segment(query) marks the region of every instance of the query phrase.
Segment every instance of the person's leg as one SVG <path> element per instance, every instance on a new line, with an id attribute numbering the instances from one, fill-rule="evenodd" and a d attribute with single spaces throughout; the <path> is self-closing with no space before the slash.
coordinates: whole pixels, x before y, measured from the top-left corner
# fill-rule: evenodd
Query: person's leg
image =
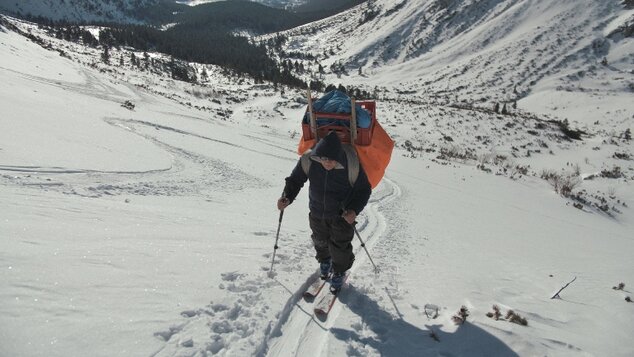
<path id="1" fill-rule="evenodd" d="M 316 218 L 309 214 L 309 221 L 310 227 L 312 231 L 311 237 L 313 242 L 316 253 L 316 259 L 321 263 L 326 261 L 331 258 L 331 254 L 329 248 L 330 229 L 328 224 L 323 220 Z"/>
<path id="2" fill-rule="evenodd" d="M 354 231 L 353 226 L 349 224 L 341 217 L 338 217 L 330 221 L 330 233 L 329 248 L 333 263 L 333 271 L 336 273 L 343 273 L 351 268 L 355 257 L 353 252 L 353 248 L 351 243 L 354 236 Z"/>

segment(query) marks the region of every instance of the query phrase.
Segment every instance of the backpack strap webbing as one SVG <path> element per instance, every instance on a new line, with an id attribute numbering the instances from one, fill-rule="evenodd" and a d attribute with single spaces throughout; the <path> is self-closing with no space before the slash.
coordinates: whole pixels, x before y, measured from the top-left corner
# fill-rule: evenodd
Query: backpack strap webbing
<path id="1" fill-rule="evenodd" d="M 310 157 L 312 152 L 311 148 L 303 153 L 300 160 L 302 169 L 305 175 L 308 176 L 308 172 L 309 172 L 312 161 Z"/>
<path id="2" fill-rule="evenodd" d="M 358 177 L 359 173 L 360 165 L 357 153 L 353 146 L 347 144 L 343 144 L 342 147 L 346 156 L 348 172 L 348 178 L 350 186 L 353 187 Z M 311 156 L 312 151 L 310 149 L 303 153 L 300 159 L 302 170 L 307 177 L 312 163 Z"/>
<path id="3" fill-rule="evenodd" d="M 347 144 L 343 144 L 342 147 L 346 155 L 348 167 L 348 176 L 350 185 L 353 187 L 358 177 L 360 165 L 357 153 L 355 149 L 352 145 Z"/>

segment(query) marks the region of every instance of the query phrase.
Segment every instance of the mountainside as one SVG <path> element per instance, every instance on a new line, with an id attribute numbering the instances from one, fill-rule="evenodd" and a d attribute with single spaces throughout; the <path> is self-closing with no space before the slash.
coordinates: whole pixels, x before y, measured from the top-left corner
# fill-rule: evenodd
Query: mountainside
<path id="1" fill-rule="evenodd" d="M 346 1 L 336 0 L 250 0 L 270 7 L 277 8 L 286 9 L 294 11 L 319 11 L 331 9 L 346 3 Z M 189 5 L 190 6 L 196 6 L 202 4 L 214 2 L 227 1 L 225 0 L 176 0 L 176 2 Z"/>
<path id="2" fill-rule="evenodd" d="M 143 13 L 143 11 L 156 6 L 164 7 L 163 11 L 169 11 L 173 9 L 174 2 L 163 0 L 113 0 L 105 1 L 83 0 L 25 0 L 21 1 L 5 0 L 0 0 L 0 12 L 24 16 L 42 17 L 53 20 L 61 20 L 73 22 L 106 22 L 137 23 L 142 21 L 148 14 Z"/>
<path id="3" fill-rule="evenodd" d="M 457 96 L 466 102 L 514 101 L 525 97 L 537 88 L 542 79 L 555 80 L 554 87 L 574 88 L 586 81 L 594 90 L 603 77 L 614 77 L 624 92 L 631 91 L 633 54 L 631 37 L 634 24 L 634 11 L 626 9 L 621 0 L 597 1 L 498 0 L 476 1 L 472 0 L 458 1 L 439 0 L 417 1 L 375 0 L 333 17 L 286 32 L 291 39 L 284 48 L 315 56 L 322 66 L 342 81 L 369 87 L 392 85 L 427 98 L 431 96 Z M 607 59 L 608 66 L 599 65 L 603 58 Z"/>
<path id="4" fill-rule="evenodd" d="M 371 1 L 338 15 L 281 33 L 252 39 L 290 74 L 338 86 L 363 99 L 369 95 L 376 100 L 377 119 L 396 143 L 391 162 L 355 225 L 366 246 L 355 237 L 352 243 L 356 257 L 347 284 L 326 320 L 313 314 L 314 303 L 301 295 L 318 273 L 308 220 L 308 186 L 281 215 L 275 206 L 287 176 L 297 163 L 302 120 L 307 106 L 306 90 L 239 73 L 220 66 L 179 60 L 150 46 L 136 49 L 129 44 L 147 41 L 146 34 L 132 26 L 119 44 L 110 43 L 114 29 L 92 26 L 50 27 L 0 15 L 0 210 L 0 355 L 25 357 L 230 356 L 280 357 L 383 356 L 604 356 L 627 357 L 634 355 L 632 307 L 634 267 L 634 139 L 632 11 L 617 1 L 562 0 L 438 1 Z"/>
<path id="5" fill-rule="evenodd" d="M 253 0 L 253 1 L 270 7 L 287 9 L 295 7 L 314 0 Z M 225 1 L 227 0 L 175 0 L 179 3 L 186 4 L 190 6 L 196 6 L 202 4 L 213 2 Z"/>
<path id="6" fill-rule="evenodd" d="M 218 9 L 223 12 L 235 6 L 243 6 L 243 15 L 261 16 L 257 21 L 281 21 L 273 16 L 268 18 L 269 14 L 257 12 L 250 12 L 256 4 L 266 6 L 273 9 L 296 11 L 302 13 L 312 13 L 302 23 L 325 17 L 336 12 L 340 12 L 362 2 L 362 0 L 349 0 L 345 1 L 301 0 L 294 1 L 272 0 L 248 1 L 249 0 L 195 1 L 151 0 L 116 0 L 102 1 L 86 0 L 46 0 L 42 1 L 30 0 L 20 1 L 0 0 L 0 12 L 20 17 L 39 18 L 51 20 L 84 23 L 94 22 L 168 24 L 182 21 L 178 15 L 185 12 L 188 17 L 208 16 L 207 24 L 217 20 L 219 14 L 213 16 L 208 13 L 207 9 Z M 286 29 L 297 25 L 293 23 L 282 28 Z M 254 4 L 240 4 L 240 2 L 248 2 Z"/>

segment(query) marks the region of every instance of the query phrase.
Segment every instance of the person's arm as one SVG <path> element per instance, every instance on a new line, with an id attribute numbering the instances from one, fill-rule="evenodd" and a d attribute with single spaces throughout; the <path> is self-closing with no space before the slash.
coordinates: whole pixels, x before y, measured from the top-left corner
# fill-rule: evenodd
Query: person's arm
<path id="1" fill-rule="evenodd" d="M 282 210 L 292 203 L 296 197 L 299 193 L 304 184 L 308 179 L 307 175 L 304 172 L 301 165 L 301 161 L 300 159 L 291 173 L 285 180 L 286 181 L 282 197 L 277 202 L 278 209 Z"/>
<path id="2" fill-rule="evenodd" d="M 370 197 L 372 190 L 371 186 L 369 182 L 366 174 L 362 167 L 360 167 L 358 177 L 354 185 L 351 198 L 346 207 L 345 206 L 346 212 L 353 211 L 354 213 L 354 218 L 363 210 L 367 203 Z"/>

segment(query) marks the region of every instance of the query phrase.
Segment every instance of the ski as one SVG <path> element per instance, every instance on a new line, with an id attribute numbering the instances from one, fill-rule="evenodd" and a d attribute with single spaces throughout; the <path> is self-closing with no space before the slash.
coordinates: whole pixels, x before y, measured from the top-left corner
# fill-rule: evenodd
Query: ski
<path id="1" fill-rule="evenodd" d="M 321 292 L 322 288 L 326 285 L 327 279 L 322 279 L 319 275 L 316 280 L 313 281 L 303 294 L 303 297 L 307 299 L 313 299 Z"/>
<path id="2" fill-rule="evenodd" d="M 339 292 L 335 293 L 328 291 L 320 297 L 318 301 L 314 304 L 314 313 L 317 315 L 325 318 L 329 313 L 337 299 L 337 296 L 341 293 L 341 289 Z M 343 281 L 344 285 L 343 284 L 342 289 L 345 287 L 345 284 L 349 274 L 346 274 Z"/>
<path id="3" fill-rule="evenodd" d="M 327 316 L 335 302 L 338 295 L 328 292 L 323 295 L 315 305 L 314 308 L 314 314 L 321 316 Z"/>

